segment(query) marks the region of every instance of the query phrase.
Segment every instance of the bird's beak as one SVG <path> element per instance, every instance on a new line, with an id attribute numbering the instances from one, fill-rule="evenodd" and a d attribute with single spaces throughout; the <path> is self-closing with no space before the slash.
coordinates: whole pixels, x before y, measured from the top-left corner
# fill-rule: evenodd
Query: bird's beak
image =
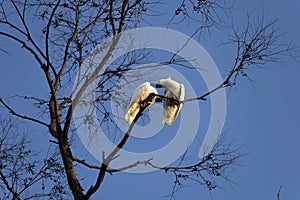
<path id="1" fill-rule="evenodd" d="M 162 88 L 163 86 L 159 84 L 155 84 L 157 85 L 154 87 L 158 88 Z"/>

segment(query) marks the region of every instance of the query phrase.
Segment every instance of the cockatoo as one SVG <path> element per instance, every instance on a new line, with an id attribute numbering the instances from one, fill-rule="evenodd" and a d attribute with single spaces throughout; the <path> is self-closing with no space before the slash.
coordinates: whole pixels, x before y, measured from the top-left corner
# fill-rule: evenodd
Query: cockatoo
<path id="1" fill-rule="evenodd" d="M 182 101 L 184 100 L 185 90 L 185 89 L 184 85 L 172 80 L 170 76 L 169 78 L 159 80 L 156 84 L 157 89 L 158 88 L 165 88 L 164 95 L 164 96 L 169 98 L 173 98 L 177 100 Z M 182 107 L 182 103 L 178 103 L 177 101 L 173 101 L 170 99 L 163 98 L 163 115 L 164 115 L 162 123 L 165 124 L 169 126 L 173 124 L 177 117 Z"/>
<path id="2" fill-rule="evenodd" d="M 147 102 L 145 110 L 149 108 L 155 101 L 155 94 L 158 94 L 157 90 L 153 87 L 151 86 L 149 82 L 145 82 L 136 88 L 134 93 L 131 99 L 128 110 L 125 116 L 125 121 L 130 125 L 138 113 L 140 109 L 140 103 L 144 101 L 152 92 L 154 96 L 151 100 L 151 97 L 149 100 L 151 101 Z"/>

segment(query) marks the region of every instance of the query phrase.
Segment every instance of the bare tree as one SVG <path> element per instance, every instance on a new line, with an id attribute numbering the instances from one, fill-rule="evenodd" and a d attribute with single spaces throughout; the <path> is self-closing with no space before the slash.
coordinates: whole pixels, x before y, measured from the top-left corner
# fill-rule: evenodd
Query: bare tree
<path id="1" fill-rule="evenodd" d="M 100 79 L 97 89 L 97 108 L 103 115 L 102 122 L 112 123 L 111 113 L 106 107 L 106 102 L 111 100 L 112 89 L 125 72 L 133 70 L 137 64 L 147 63 L 149 57 L 146 53 L 134 54 L 129 54 L 112 68 L 107 68 L 100 76 L 98 73 L 111 55 L 114 50 L 123 31 L 137 27 L 147 14 L 151 14 L 161 2 L 146 1 L 112 0 L 108 1 L 94 0 L 60 0 L 56 1 L 46 0 L 39 1 L 35 0 L 1 0 L 0 5 L 0 36 L 11 40 L 20 45 L 23 49 L 31 54 L 46 78 L 50 96 L 46 97 L 34 96 L 16 96 L 16 98 L 33 102 L 37 110 L 43 113 L 43 118 L 31 117 L 14 109 L 5 99 L 0 99 L 2 106 L 16 117 L 39 124 L 49 131 L 53 138 L 51 142 L 57 144 L 68 185 L 74 199 L 88 199 L 98 191 L 104 179 L 106 173 L 115 173 L 141 165 L 148 165 L 158 170 L 174 174 L 175 180 L 171 199 L 176 190 L 181 186 L 182 181 L 194 181 L 211 189 L 217 188 L 216 178 L 221 177 L 228 179 L 225 171 L 241 157 L 240 151 L 219 141 L 208 155 L 193 164 L 184 165 L 185 156 L 183 155 L 178 165 L 161 167 L 153 164 L 150 159 L 129 164 L 119 169 L 110 169 L 110 164 L 127 142 L 135 123 L 139 120 L 148 104 L 155 96 L 151 95 L 144 101 L 140 103 L 140 111 L 114 150 L 103 155 L 103 161 L 100 166 L 76 157 L 71 150 L 72 126 L 73 112 L 78 100 L 70 89 L 71 85 L 75 82 L 75 74 L 82 66 L 83 61 L 89 56 L 89 52 L 108 37 L 114 36 L 114 41 L 109 45 L 109 50 L 102 59 L 95 73 L 98 76 L 91 76 L 79 90 L 79 96 L 84 93 L 87 86 L 95 79 Z M 288 53 L 293 47 L 281 43 L 280 32 L 276 26 L 277 20 L 265 21 L 263 17 L 253 20 L 249 17 L 246 27 L 239 33 L 234 27 L 233 38 L 229 39 L 228 44 L 234 43 L 237 47 L 236 58 L 225 79 L 212 90 L 200 96 L 179 102 L 173 99 L 176 103 L 186 103 L 197 100 L 203 101 L 213 93 L 221 88 L 235 86 L 238 76 L 247 76 L 247 69 L 270 62 L 278 62 L 281 56 Z M 27 142 L 24 137 L 5 147 L 12 150 L 1 163 L 1 173 L 2 187 L 8 192 L 4 194 L 8 198 L 12 197 L 16 199 L 38 197 L 48 195 L 63 195 L 65 189 L 60 181 L 53 184 L 56 188 L 55 192 L 43 193 L 43 192 L 27 197 L 21 195 L 30 189 L 31 185 L 46 178 L 52 180 L 57 175 L 62 173 L 58 159 L 49 156 L 38 168 L 29 165 Z M 224 24 L 223 14 L 227 16 L 232 7 L 214 0 L 200 1 L 187 1 L 183 0 L 174 11 L 168 25 L 179 19 L 180 24 L 193 19 L 198 24 L 194 36 L 198 33 L 201 35 L 203 30 L 209 30 L 215 26 Z M 89 169 L 97 169 L 95 182 L 89 187 L 83 186 L 77 173 L 75 163 L 85 166 Z M 184 64 L 174 55 L 170 58 L 166 58 L 162 64 L 166 63 L 183 68 Z M 7 165 L 3 163 L 14 155 L 21 155 L 20 159 Z M 1 134 L 3 139 L 1 145 L 5 144 L 7 132 L 5 129 Z M 30 172 L 32 176 L 23 178 L 25 172 Z M 7 179 L 17 179 L 11 185 Z M 13 177 L 9 174 L 14 172 L 19 174 Z M 162 99 L 166 97 L 159 95 Z"/>

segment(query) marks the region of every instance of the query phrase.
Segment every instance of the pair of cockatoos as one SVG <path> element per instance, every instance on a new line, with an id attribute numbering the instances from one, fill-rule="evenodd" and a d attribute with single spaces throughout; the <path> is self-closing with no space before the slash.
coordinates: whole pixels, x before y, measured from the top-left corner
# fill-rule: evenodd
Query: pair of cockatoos
<path id="1" fill-rule="evenodd" d="M 156 84 L 156 88 L 165 88 L 163 102 L 163 115 L 164 115 L 162 123 L 171 126 L 176 119 L 182 107 L 182 103 L 180 101 L 184 101 L 185 90 L 184 85 L 177 82 L 173 80 L 169 76 L 169 78 L 159 80 Z M 157 95 L 158 93 L 155 88 L 151 86 L 149 82 L 146 82 L 141 85 L 137 87 L 131 99 L 130 105 L 128 110 L 125 116 L 125 121 L 130 124 L 131 124 L 134 119 L 138 113 L 140 109 L 140 104 L 148 98 L 150 94 Z M 157 97 L 151 98 L 147 104 L 145 110 L 151 106 L 155 102 L 156 98 Z"/>

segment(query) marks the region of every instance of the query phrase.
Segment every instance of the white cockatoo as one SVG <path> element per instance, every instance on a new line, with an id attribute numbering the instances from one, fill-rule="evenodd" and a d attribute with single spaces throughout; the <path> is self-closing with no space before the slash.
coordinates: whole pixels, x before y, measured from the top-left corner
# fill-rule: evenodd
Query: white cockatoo
<path id="1" fill-rule="evenodd" d="M 134 93 L 132 97 L 129 105 L 128 110 L 125 116 L 125 121 L 130 125 L 138 113 L 140 109 L 140 103 L 146 99 L 151 93 L 158 94 L 157 90 L 153 87 L 151 86 L 149 82 L 145 82 L 136 88 Z M 150 100 L 152 101 L 147 102 L 147 106 L 145 109 L 145 110 L 151 106 L 155 101 L 155 96 Z"/>
<path id="2" fill-rule="evenodd" d="M 170 76 L 169 78 L 163 79 L 157 81 L 156 86 L 158 88 L 165 88 L 164 95 L 164 96 L 169 98 L 173 98 L 177 100 L 182 101 L 184 100 L 185 93 L 185 89 L 184 85 L 172 80 Z M 182 103 L 179 103 L 175 101 L 173 101 L 169 99 L 164 98 L 163 101 L 163 115 L 164 115 L 162 123 L 166 124 L 169 126 L 173 124 L 177 117 L 182 107 Z"/>

